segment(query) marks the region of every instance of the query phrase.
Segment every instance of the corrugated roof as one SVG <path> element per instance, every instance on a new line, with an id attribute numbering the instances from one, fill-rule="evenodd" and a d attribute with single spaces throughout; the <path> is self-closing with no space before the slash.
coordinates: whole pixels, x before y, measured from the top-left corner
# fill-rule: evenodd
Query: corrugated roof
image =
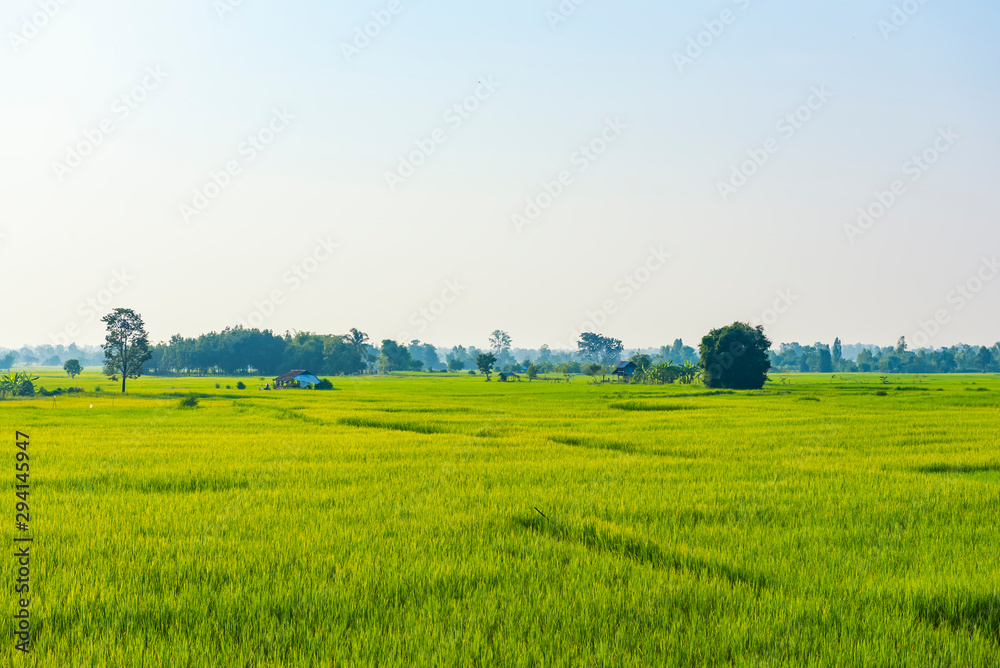
<path id="1" fill-rule="evenodd" d="M 309 371 L 305 370 L 293 370 L 273 379 L 276 381 L 280 381 L 291 380 L 300 375 L 307 374 L 311 375 Z"/>

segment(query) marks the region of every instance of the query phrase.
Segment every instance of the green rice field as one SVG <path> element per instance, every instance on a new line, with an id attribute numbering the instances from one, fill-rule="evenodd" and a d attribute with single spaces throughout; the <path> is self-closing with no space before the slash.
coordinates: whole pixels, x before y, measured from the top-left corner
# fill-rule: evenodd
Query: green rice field
<path id="1" fill-rule="evenodd" d="M 334 391 L 257 391 L 260 381 L 210 378 L 144 378 L 130 382 L 127 396 L 94 370 L 74 380 L 52 370 L 35 385 L 85 388 L 83 394 L 0 402 L 5 462 L 3 583 L 15 582 L 15 430 L 29 434 L 32 652 L 14 652 L 14 587 L 5 583 L 2 665 L 73 666 L 718 666 L 1000 666 L 1000 378 L 993 376 L 792 375 L 757 392 L 713 393 L 701 387 L 531 382 L 486 384 L 480 376 L 438 374 L 333 379 Z M 196 409 L 178 405 L 193 391 L 201 398 Z"/>

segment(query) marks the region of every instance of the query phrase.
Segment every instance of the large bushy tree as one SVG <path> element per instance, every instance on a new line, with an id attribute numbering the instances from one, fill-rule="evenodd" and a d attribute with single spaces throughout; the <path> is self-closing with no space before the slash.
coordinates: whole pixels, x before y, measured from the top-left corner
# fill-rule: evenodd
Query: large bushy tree
<path id="1" fill-rule="evenodd" d="M 713 330 L 703 338 L 700 346 L 701 364 L 705 386 L 712 388 L 741 389 L 759 389 L 764 386 L 771 364 L 768 352 L 771 346 L 771 342 L 764 333 L 762 326 L 754 327 L 746 323 L 737 322 L 729 326 Z"/>
<path id="2" fill-rule="evenodd" d="M 120 375 L 122 382 L 122 393 L 126 391 L 126 380 L 140 377 L 144 370 L 144 363 L 151 358 L 147 333 L 141 316 L 131 309 L 117 308 L 101 320 L 107 325 L 106 341 L 102 347 L 105 355 L 104 364 L 104 373 L 114 382 Z"/>
<path id="3" fill-rule="evenodd" d="M 83 370 L 79 360 L 75 359 L 70 359 L 65 362 L 63 366 L 64 371 L 73 379 L 76 375 L 80 375 Z"/>

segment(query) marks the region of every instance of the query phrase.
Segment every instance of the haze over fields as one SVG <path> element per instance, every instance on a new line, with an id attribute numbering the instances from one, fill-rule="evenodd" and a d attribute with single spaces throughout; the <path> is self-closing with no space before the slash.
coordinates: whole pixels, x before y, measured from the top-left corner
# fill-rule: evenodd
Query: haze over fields
<path id="1" fill-rule="evenodd" d="M 275 330 L 341 332 L 357 326 L 379 339 L 407 335 L 442 346 L 484 344 L 489 332 L 501 326 L 523 347 L 566 347 L 586 328 L 623 339 L 630 348 L 696 341 L 709 329 L 738 319 L 763 322 L 773 341 L 868 341 L 884 345 L 925 332 L 931 346 L 996 342 L 998 227 L 998 6 L 981 2 L 722 0 L 709 3 L 585 2 L 262 2 L 155 0 L 138 4 L 9 0 L 0 7 L 0 139 L 0 258 L 13 282 L 4 293 L 0 346 L 103 341 L 102 314 L 120 305 L 142 313 L 154 342 L 245 323 Z"/>

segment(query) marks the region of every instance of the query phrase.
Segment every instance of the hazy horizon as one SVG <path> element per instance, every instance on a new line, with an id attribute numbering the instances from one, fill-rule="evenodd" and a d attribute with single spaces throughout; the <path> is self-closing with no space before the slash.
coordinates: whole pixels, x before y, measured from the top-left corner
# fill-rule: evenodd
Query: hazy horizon
<path id="1" fill-rule="evenodd" d="M 103 342 L 101 315 L 119 306 L 141 313 L 153 343 L 241 324 L 268 329 L 342 333 L 355 326 L 378 340 L 416 338 L 443 347 L 486 344 L 491 331 L 504 328 L 519 348 L 572 348 L 574 335 L 585 328 L 618 338 L 630 349 L 699 341 L 709 330 L 738 320 L 762 323 L 773 342 L 869 342 L 887 347 L 904 334 L 915 348 L 958 344 L 991 345 L 1000 339 L 995 316 L 1000 300 L 995 153 L 999 144 L 996 25 L 1000 7 L 973 2 L 933 3 L 852 0 L 834 5 L 724 0 L 694 7 L 592 0 L 472 6 L 455 2 L 291 3 L 156 1 L 137 5 L 10 0 L 0 11 L 0 111 L 4 116 L 0 255 L 9 276 L 0 346 Z"/>

